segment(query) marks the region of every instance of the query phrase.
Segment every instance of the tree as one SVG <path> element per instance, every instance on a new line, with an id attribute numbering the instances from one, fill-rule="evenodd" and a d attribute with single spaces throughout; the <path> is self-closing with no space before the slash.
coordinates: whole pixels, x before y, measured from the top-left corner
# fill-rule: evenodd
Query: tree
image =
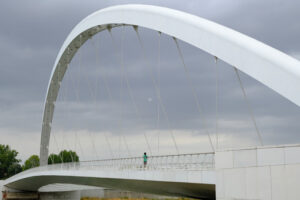
<path id="1" fill-rule="evenodd" d="M 0 179 L 5 179 L 18 173 L 22 171 L 22 168 L 20 164 L 19 165 L 20 161 L 21 160 L 17 159 L 18 152 L 16 150 L 12 150 L 8 145 L 4 145 L 0 144 Z"/>
<path id="2" fill-rule="evenodd" d="M 79 162 L 79 157 L 76 152 L 69 150 L 71 151 L 64 150 L 62 151 L 57 155 L 58 154 L 51 154 L 48 158 L 48 164 L 62 163 L 73 162 Z"/>
<path id="3" fill-rule="evenodd" d="M 78 162 L 79 160 L 79 158 L 76 152 L 69 150 L 71 151 L 64 150 L 60 152 L 59 155 L 63 160 L 64 164 L 66 162 Z"/>
<path id="4" fill-rule="evenodd" d="M 27 159 L 24 164 L 22 168 L 24 169 L 22 170 L 26 170 L 31 168 L 38 167 L 40 164 L 39 156 L 35 155 L 33 155 Z"/>
<path id="5" fill-rule="evenodd" d="M 62 159 L 58 156 L 60 155 L 54 154 L 50 154 L 48 158 L 48 164 L 51 164 L 62 163 Z"/>

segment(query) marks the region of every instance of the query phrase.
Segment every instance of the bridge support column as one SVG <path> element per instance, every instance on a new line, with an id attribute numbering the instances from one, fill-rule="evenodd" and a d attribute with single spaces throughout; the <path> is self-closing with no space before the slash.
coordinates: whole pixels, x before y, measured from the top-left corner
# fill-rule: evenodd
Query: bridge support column
<path id="1" fill-rule="evenodd" d="M 216 152 L 215 158 L 217 178 L 216 187 L 216 194 L 217 200 L 230 200 L 234 199 L 249 200 L 292 200 L 299 199 L 300 193 L 299 184 L 300 186 L 300 145 L 296 145 L 292 146 L 283 146 L 261 147 L 245 149 L 222 151 Z"/>

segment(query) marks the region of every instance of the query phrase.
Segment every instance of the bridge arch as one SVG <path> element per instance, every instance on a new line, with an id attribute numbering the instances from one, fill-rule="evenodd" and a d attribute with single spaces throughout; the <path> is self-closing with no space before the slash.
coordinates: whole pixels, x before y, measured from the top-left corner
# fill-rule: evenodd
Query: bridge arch
<path id="1" fill-rule="evenodd" d="M 50 78 L 47 91 L 44 110 L 41 138 L 40 153 L 41 165 L 46 165 L 48 156 L 51 127 L 55 105 L 61 82 L 67 69 L 68 65 L 79 48 L 90 38 L 98 32 L 118 26 L 125 25 L 133 25 L 147 28 L 161 32 L 179 39 L 213 55 L 242 71 L 275 91 L 300 107 L 300 62 L 297 60 L 279 51 L 256 40 L 238 32 L 200 17 L 172 9 L 162 7 L 146 5 L 122 5 L 106 8 L 98 11 L 90 15 L 84 19 L 73 29 L 64 42 L 55 61 Z"/>

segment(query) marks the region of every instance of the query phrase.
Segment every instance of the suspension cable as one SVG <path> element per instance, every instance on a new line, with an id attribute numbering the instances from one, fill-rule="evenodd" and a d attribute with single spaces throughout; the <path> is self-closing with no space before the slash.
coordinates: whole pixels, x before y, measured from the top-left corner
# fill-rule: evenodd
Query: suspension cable
<path id="1" fill-rule="evenodd" d="M 63 104 L 67 105 L 67 101 L 68 101 L 67 97 L 68 95 L 69 77 L 68 75 L 70 74 L 66 74 L 65 77 L 66 77 L 65 79 L 66 81 L 63 88 L 61 89 L 62 91 L 61 96 Z M 65 119 L 67 122 L 70 118 L 70 110 L 69 106 L 64 106 L 64 111 Z M 63 134 L 63 141 L 62 148 L 64 143 L 66 144 L 66 148 L 70 150 L 71 150 L 70 146 L 67 139 L 69 138 L 67 137 L 65 131 Z M 71 158 L 71 161 L 74 162 L 74 159 L 72 154 L 70 154 Z M 69 65 L 69 63 L 67 66 L 68 69 Z M 67 138 L 65 141 L 65 137 Z"/>
<path id="2" fill-rule="evenodd" d="M 151 74 L 150 72 L 151 77 L 155 90 L 156 94 L 160 104 L 162 111 L 164 114 L 166 118 L 167 124 L 169 128 L 171 136 L 172 139 L 176 150 L 177 154 L 179 154 L 179 150 L 174 136 L 173 131 L 171 128 L 171 126 L 168 115 L 165 108 L 163 103 L 159 91 L 158 93 L 158 88 L 157 83 L 154 76 L 153 71 L 150 64 L 149 64 L 151 72 Z M 137 26 L 133 26 L 133 27 L 135 31 L 140 45 L 142 50 L 142 54 L 144 58 L 145 61 L 146 59 L 146 55 L 144 46 L 142 41 L 140 37 L 140 35 L 138 31 L 138 27 Z"/>
<path id="3" fill-rule="evenodd" d="M 201 108 L 198 96 L 196 90 L 193 86 L 190 75 L 189 71 L 185 63 L 183 55 L 180 47 L 176 38 L 174 36 L 173 39 L 174 40 L 180 57 L 182 62 L 182 64 L 184 68 L 185 73 L 189 82 L 189 85 L 191 85 L 192 92 L 196 102 L 197 109 L 200 114 L 203 113 Z M 208 137 L 210 144 L 211 147 L 213 151 L 215 151 L 210 134 L 207 129 L 206 132 L 206 133 Z M 207 124 L 204 118 L 203 119 L 202 123 L 204 126 L 205 129 Z"/>
<path id="4" fill-rule="evenodd" d="M 233 67 L 236 75 L 238 79 L 239 84 L 243 93 L 244 98 L 247 105 L 247 108 L 253 122 L 253 124 L 255 128 L 257 135 L 259 139 L 260 145 L 263 146 L 263 141 L 259 130 L 253 113 L 250 103 L 248 100 L 246 93 L 241 80 L 238 69 L 235 67 Z"/>
<path id="5" fill-rule="evenodd" d="M 124 72 L 124 67 L 121 63 L 121 74 L 120 89 L 120 105 L 121 103 L 120 110 L 120 115 L 119 126 L 121 130 L 121 135 L 123 132 L 123 107 L 122 103 L 123 99 L 122 96 L 123 98 L 123 88 Z M 123 59 L 123 36 L 122 34 L 121 45 L 121 47 L 120 58 L 122 64 L 124 62 Z M 121 157 L 121 153 L 122 149 L 121 150 L 122 141 L 120 140 L 124 139 L 120 134 L 119 136 L 119 157 Z"/>
<path id="6" fill-rule="evenodd" d="M 61 86 L 61 93 L 60 93 L 62 105 L 66 104 L 65 103 L 64 94 L 64 87 Z M 62 139 L 61 148 L 62 152 L 64 150 L 65 138 L 65 134 L 66 134 L 64 130 L 62 133 Z M 62 115 L 64 115 L 65 120 L 67 115 L 66 116 L 67 111 L 66 113 L 66 108 L 64 105 L 62 111 L 63 112 Z M 62 155 L 62 160 L 63 158 L 63 153 Z M 61 81 L 60 83 L 62 83 Z"/>
<path id="7" fill-rule="evenodd" d="M 69 77 L 67 73 L 65 76 L 66 77 L 65 80 L 66 80 L 63 88 L 61 88 L 65 90 L 62 90 L 62 94 L 63 104 L 67 105 L 68 88 L 69 86 Z M 64 106 L 64 111 L 65 119 L 67 122 L 69 118 L 70 120 L 70 111 L 69 106 Z M 68 138 L 68 136 L 65 142 L 66 144 L 66 148 L 67 148 L 71 150 L 71 149 L 67 140 Z M 69 47 L 68 46 L 67 53 L 68 58 L 67 60 L 69 61 L 70 51 Z M 70 154 L 71 158 L 71 161 L 74 162 L 73 156 L 74 155 Z M 64 131 L 63 136 L 63 142 L 66 134 Z M 67 68 L 69 68 L 69 63 L 67 64 Z"/>
<path id="8" fill-rule="evenodd" d="M 123 66 L 124 70 L 125 80 L 128 91 L 131 101 L 132 102 L 135 109 L 135 112 L 137 116 L 141 121 L 142 117 L 142 116 L 139 110 L 136 102 L 133 95 L 130 85 L 127 75 L 127 69 L 121 59 L 120 61 L 120 65 Z M 108 29 L 108 31 L 111 37 L 113 44 L 114 49 L 115 47 L 115 51 L 117 54 L 117 46 L 114 38 L 112 34 L 111 29 Z M 150 153 L 151 156 L 152 154 L 152 152 L 151 147 L 149 143 L 148 138 L 145 132 L 143 134 L 147 145 Z"/>
<path id="9" fill-rule="evenodd" d="M 77 147 L 77 140 L 78 142 L 81 154 L 83 158 L 85 157 L 84 154 L 84 150 L 83 152 L 82 146 L 80 142 L 80 138 L 78 141 L 78 133 L 76 130 L 75 135 L 75 143 Z"/>
<path id="10" fill-rule="evenodd" d="M 124 135 L 123 134 L 123 138 L 125 145 L 125 146 L 127 150 L 129 157 L 131 157 L 131 153 L 126 139 Z"/>
<path id="11" fill-rule="evenodd" d="M 61 86 L 61 82 L 59 76 L 60 78 L 60 72 L 58 69 L 57 78 L 58 81 L 59 87 Z M 57 144 L 58 154 L 60 158 L 62 163 L 64 162 L 63 157 L 64 156 L 59 154 L 59 150 L 58 143 Z M 58 101 L 54 102 L 56 103 Z M 56 141 L 55 137 L 54 138 Z M 55 107 L 55 103 L 54 105 Z"/>
<path id="12" fill-rule="evenodd" d="M 96 64 L 97 66 L 101 66 L 99 61 L 100 49 L 100 37 L 98 37 L 99 39 L 97 40 L 97 44 L 95 44 L 96 52 L 95 54 L 96 60 Z M 109 98 L 112 103 L 112 97 L 111 92 L 109 88 L 107 83 L 106 78 L 103 73 L 100 73 L 100 76 L 102 80 L 109 97 Z M 114 156 L 111 145 L 109 141 L 109 139 L 105 131 L 104 130 L 104 134 L 107 145 L 112 158 L 114 158 Z M 94 46 L 94 43 L 92 43 L 93 44 Z"/>
<path id="13" fill-rule="evenodd" d="M 121 67 L 122 68 L 121 71 L 122 75 L 121 76 L 121 96 L 120 94 L 121 101 L 122 103 L 122 98 L 123 82 L 125 73 L 124 60 L 124 38 L 125 40 L 124 33 L 124 26 L 122 26 L 122 30 L 121 34 L 122 32 L 121 43 L 121 64 L 122 62 Z M 128 155 L 131 156 L 131 155 L 126 139 L 124 135 L 123 134 L 123 138 L 125 145 L 125 146 L 127 150 Z M 121 108 L 121 121 L 122 123 L 120 127 L 123 128 L 124 124 L 123 119 L 124 110 L 123 109 L 123 105 Z"/>
<path id="14" fill-rule="evenodd" d="M 57 148 L 58 155 L 62 163 L 63 163 L 63 159 L 61 155 L 59 153 L 59 146 L 54 133 L 52 133 L 52 136 L 56 145 L 56 150 Z M 53 159 L 50 155 L 50 159 L 51 159 L 53 164 L 55 164 Z"/>
<path id="15" fill-rule="evenodd" d="M 158 70 L 157 68 L 158 74 L 158 91 L 159 97 L 161 92 L 160 89 L 160 72 L 161 74 L 160 69 L 161 71 L 160 66 L 161 68 L 160 64 L 161 60 L 160 56 L 161 52 L 161 32 L 158 32 L 159 35 L 158 40 L 158 53 L 157 57 L 158 56 L 157 66 Z M 160 107 L 159 102 L 158 100 L 157 107 L 157 126 L 158 134 L 157 138 L 158 136 L 158 142 L 157 140 L 158 144 L 156 145 L 158 145 L 158 149 L 157 150 L 159 155 L 160 145 L 160 134 L 159 130 L 160 126 Z"/>
<path id="16" fill-rule="evenodd" d="M 219 147 L 219 143 L 218 126 L 218 118 L 219 104 L 218 100 L 219 96 L 219 79 L 218 62 L 218 57 L 214 56 L 215 61 L 216 73 L 216 89 L 215 93 L 216 91 L 215 98 L 215 110 L 216 114 L 215 112 L 216 117 L 215 115 L 216 120 L 215 128 L 216 134 L 215 132 L 216 136 L 216 149 L 220 148 Z"/>
<path id="17" fill-rule="evenodd" d="M 80 102 L 80 92 L 78 88 L 80 84 L 80 80 L 78 78 L 78 85 L 77 87 L 75 86 L 76 84 L 74 79 L 72 75 L 72 73 L 69 73 L 67 77 L 67 83 L 69 83 L 68 79 L 69 77 L 72 86 L 75 93 L 75 97 L 77 102 Z M 84 153 L 81 145 L 80 140 L 78 140 L 78 135 L 77 131 L 74 131 L 75 145 L 74 143 L 75 153 L 77 150 L 77 139 L 78 141 L 81 155 L 84 157 Z M 81 58 L 80 60 L 78 70 L 79 70 L 79 74 L 81 74 Z M 71 154 L 72 163 L 74 160 L 73 155 Z M 68 49 L 68 56 L 70 56 L 69 47 Z M 70 66 L 70 63 L 68 63 L 67 68 L 71 67 Z M 80 36 L 80 44 L 81 42 L 81 37 L 83 36 Z M 79 52 L 79 57 L 81 57 L 81 55 Z M 70 117 L 70 110 L 68 113 Z M 66 100 L 65 97 L 64 99 Z M 69 58 L 68 60 L 70 60 Z"/>
<path id="18" fill-rule="evenodd" d="M 72 73 L 69 73 L 71 84 L 73 87 L 73 88 L 75 95 L 75 101 L 80 102 L 80 98 L 79 93 L 80 93 L 78 87 L 79 87 L 79 83 L 78 86 L 77 88 L 76 85 L 76 84 L 74 79 L 72 75 Z M 82 149 L 82 147 L 80 141 L 81 140 L 78 140 L 78 135 L 77 131 L 74 131 L 75 145 L 75 149 L 77 146 L 77 139 L 79 144 L 79 145 L 82 157 L 84 157 L 84 153 Z M 77 81 L 79 82 L 79 80 Z"/>
<path id="19" fill-rule="evenodd" d="M 92 146 L 95 153 L 97 159 L 99 159 L 98 153 L 96 149 L 95 142 L 94 133 L 93 133 L 89 131 L 87 131 L 90 139 L 91 139 Z M 86 73 L 83 73 L 83 76 L 84 74 L 88 85 L 88 87 L 90 94 L 91 97 L 94 101 L 94 105 L 96 101 L 95 99 L 95 96 L 93 96 L 93 92 L 91 88 L 91 85 L 87 76 Z M 81 52 L 79 49 L 79 69 L 83 68 L 82 67 L 82 55 L 83 53 L 81 48 Z M 82 40 L 81 38 L 83 37 L 80 37 L 80 41 L 81 45 L 79 46 L 82 46 Z M 83 71 L 86 72 L 86 70 Z"/>

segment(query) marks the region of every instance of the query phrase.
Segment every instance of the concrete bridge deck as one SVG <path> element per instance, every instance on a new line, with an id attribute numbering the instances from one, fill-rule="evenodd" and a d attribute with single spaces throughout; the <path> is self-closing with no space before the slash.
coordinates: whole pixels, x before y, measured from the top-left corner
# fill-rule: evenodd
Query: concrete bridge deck
<path id="1" fill-rule="evenodd" d="M 111 188 L 170 196 L 175 196 L 190 197 L 204 199 L 215 199 L 215 186 L 214 157 L 214 153 L 198 153 L 196 154 L 166 155 L 167 156 L 150 156 L 146 167 L 142 166 L 142 157 L 111 159 L 94 161 L 58 164 L 39 167 L 31 169 L 16 175 L 6 180 L 4 184 L 10 188 L 25 191 L 36 191 L 43 186 L 56 183 L 69 184 L 73 184 Z"/>
<path id="2" fill-rule="evenodd" d="M 124 190 L 135 191 L 170 196 L 180 196 L 207 199 L 215 199 L 215 172 L 211 170 L 203 171 L 193 171 L 171 170 L 160 171 L 144 170 L 127 170 L 117 171 L 105 169 L 99 170 L 100 169 L 89 170 L 78 168 L 76 169 L 62 170 L 61 169 L 48 171 L 46 170 L 41 170 L 29 173 L 20 174 L 17 176 L 7 180 L 5 184 L 7 187 L 19 190 L 32 191 L 38 191 L 39 188 L 46 185 L 57 183 L 76 184 L 81 185 L 96 186 L 108 188 L 116 188 Z"/>

